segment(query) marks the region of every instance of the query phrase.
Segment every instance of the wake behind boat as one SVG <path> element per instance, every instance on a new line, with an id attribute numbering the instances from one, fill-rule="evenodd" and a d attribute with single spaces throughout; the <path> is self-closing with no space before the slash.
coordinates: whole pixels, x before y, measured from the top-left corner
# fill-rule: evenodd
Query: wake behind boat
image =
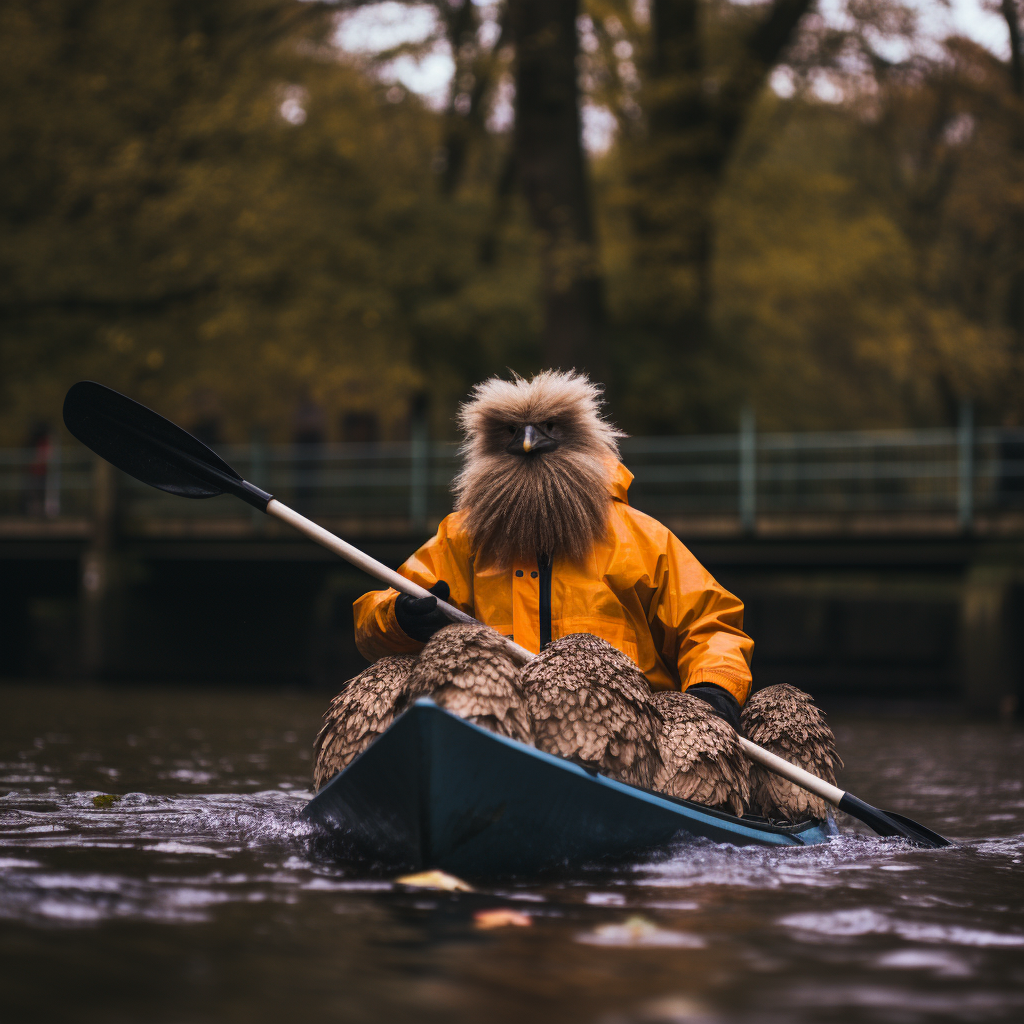
<path id="1" fill-rule="evenodd" d="M 836 832 L 833 822 L 811 821 L 785 827 L 748 817 L 740 817 L 615 781 L 528 745 L 490 732 L 447 712 L 428 699 L 421 699 L 320 791 L 306 807 L 303 815 L 329 832 L 336 855 L 407 870 L 438 868 L 465 876 L 520 875 L 629 858 L 667 849 L 677 842 L 700 838 L 733 845 L 806 846 L 823 842 Z"/>

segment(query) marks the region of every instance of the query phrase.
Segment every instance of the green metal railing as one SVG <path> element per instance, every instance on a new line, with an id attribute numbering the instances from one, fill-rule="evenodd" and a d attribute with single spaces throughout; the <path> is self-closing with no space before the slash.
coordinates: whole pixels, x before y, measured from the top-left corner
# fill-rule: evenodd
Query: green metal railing
<path id="1" fill-rule="evenodd" d="M 964 529 L 984 515 L 1024 510 L 1024 430 L 975 428 L 966 406 L 959 427 L 950 429 L 757 434 L 752 415 L 745 416 L 739 433 L 722 435 L 632 438 L 622 442 L 622 458 L 636 477 L 629 496 L 634 506 L 660 517 L 730 517 L 750 531 L 760 517 L 815 515 L 905 515 L 954 517 Z M 457 446 L 430 442 L 421 432 L 409 442 L 306 445 L 227 445 L 219 451 L 244 476 L 308 515 L 321 518 L 387 519 L 423 523 L 442 516 L 452 509 L 451 482 L 459 467 Z M 90 517 L 93 509 L 94 457 L 78 445 L 65 443 L 47 450 L 0 450 L 0 516 L 59 520 Z M 188 502 L 145 487 L 121 476 L 118 483 L 118 514 L 122 520 L 241 517 L 244 507 L 227 498 Z"/>

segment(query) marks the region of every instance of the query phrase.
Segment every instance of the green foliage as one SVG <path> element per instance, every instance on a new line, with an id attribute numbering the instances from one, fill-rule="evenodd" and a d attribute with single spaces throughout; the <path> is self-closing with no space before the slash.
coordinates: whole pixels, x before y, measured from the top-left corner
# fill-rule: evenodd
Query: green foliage
<path id="1" fill-rule="evenodd" d="M 796 427 L 951 423 L 962 398 L 976 400 L 988 421 L 1012 422 L 1024 411 L 1018 394 L 1022 349 L 1007 315 L 1016 221 L 1024 214 L 1024 198 L 1012 182 L 1024 167 L 1008 136 L 1010 97 L 1005 68 L 982 49 L 962 41 L 951 45 L 952 60 L 927 68 L 925 74 L 884 80 L 878 94 L 837 105 L 801 100 L 763 104 L 734 166 L 720 205 L 715 317 L 718 334 L 742 339 L 755 367 L 743 391 L 768 427 Z"/>
<path id="2" fill-rule="evenodd" d="M 508 136 L 484 128 L 508 54 L 473 41 L 476 21 L 445 13 L 461 67 L 446 112 L 438 113 L 343 60 L 329 43 L 331 10 L 295 0 L 10 0 L 0 8 L 0 84 L 11 101 L 0 107 L 0 444 L 19 444 L 34 420 L 56 421 L 66 387 L 80 377 L 99 378 L 191 426 L 217 420 L 225 440 L 292 438 L 299 406 L 317 405 L 329 438 L 339 438 L 344 414 L 373 413 L 384 436 L 401 437 L 415 396 L 430 396 L 435 434 L 451 436 L 453 408 L 474 381 L 509 367 L 526 373 L 544 366 L 541 268 L 524 207 L 506 192 Z M 890 67 L 870 47 L 878 35 L 913 37 L 913 20 L 896 0 L 851 6 L 853 27 L 840 31 L 807 17 L 786 57 L 796 92 L 787 99 L 751 86 L 748 39 L 769 5 L 700 4 L 700 72 L 659 78 L 652 73 L 651 29 L 624 0 L 592 0 L 582 71 L 585 90 L 619 117 L 617 143 L 594 164 L 596 208 L 608 305 L 609 390 L 614 416 L 633 433 L 732 430 L 742 405 L 754 405 L 761 426 L 778 429 L 949 422 L 961 397 L 974 397 L 989 422 L 1020 422 L 1024 336 L 1024 107 L 1004 63 L 970 43 L 953 39 L 939 56 Z M 720 91 L 732 79 L 756 97 L 729 145 L 713 133 L 733 116 Z M 719 117 L 674 127 L 663 111 L 699 108 Z M 824 71 L 843 95 L 825 103 L 813 87 Z M 711 153 L 717 163 L 694 169 L 696 152 Z"/>
<path id="3" fill-rule="evenodd" d="M 912 36 L 913 26 L 898 3 L 881 3 L 857 10 L 854 30 L 840 34 L 817 23 L 807 24 L 788 58 L 797 92 L 785 101 L 766 89 L 753 106 L 721 177 L 680 155 L 705 115 L 672 131 L 652 126 L 646 113 L 623 128 L 622 143 L 596 166 L 616 353 L 615 398 L 620 417 L 631 431 L 734 430 L 741 406 L 751 404 L 764 428 L 782 429 L 951 423 L 962 398 L 974 399 L 987 422 L 1019 422 L 1024 410 L 1020 388 L 1024 359 L 1024 325 L 1013 317 L 1014 284 L 1024 288 L 1024 107 L 1012 91 L 1007 66 L 973 43 L 950 39 L 942 56 L 894 67 L 867 58 L 869 25 Z M 720 74 L 729 35 L 743 34 L 749 9 L 732 18 L 709 4 L 702 32 L 706 74 Z M 698 302 L 702 224 L 711 259 L 707 274 L 705 320 Z M 814 72 L 826 70 L 837 99 L 826 103 L 814 93 Z"/>
<path id="4" fill-rule="evenodd" d="M 336 436 L 342 412 L 372 411 L 388 436 L 402 430 L 410 395 L 448 376 L 447 391 L 462 392 L 470 381 L 450 370 L 464 353 L 468 373 L 492 372 L 530 336 L 533 310 L 518 281 L 530 272 L 530 253 L 487 274 L 474 273 L 479 201 L 441 202 L 431 170 L 440 121 L 411 96 L 387 92 L 344 63 L 323 40 L 331 24 L 313 6 L 284 0 L 158 0 L 141 6 L 121 0 L 17 2 L 5 5 L 0 20 L 0 56 L 5 94 L 20 97 L 0 112 L 5 157 L 0 165 L 0 260 L 5 327 L 1 336 L 4 441 L 18 443 L 27 423 L 41 414 L 54 421 L 65 388 L 78 377 L 97 377 L 188 423 L 219 420 L 228 438 L 242 439 L 257 425 L 270 437 L 289 439 L 296 406 L 312 401 L 323 409 L 328 436 Z M 454 358 L 440 368 L 436 352 L 451 341 Z"/>

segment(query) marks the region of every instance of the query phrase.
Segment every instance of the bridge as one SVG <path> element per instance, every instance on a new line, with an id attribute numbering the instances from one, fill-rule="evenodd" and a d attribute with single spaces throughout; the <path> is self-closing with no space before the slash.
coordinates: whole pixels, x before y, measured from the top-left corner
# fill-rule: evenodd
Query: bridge
<path id="1" fill-rule="evenodd" d="M 1024 622 L 1024 430 L 974 429 L 968 409 L 955 429 L 758 434 L 749 420 L 736 434 L 627 439 L 622 458 L 634 474 L 630 503 L 665 522 L 721 580 L 748 603 L 747 626 L 757 642 L 754 673 L 761 684 L 786 679 L 828 698 L 950 700 L 980 711 L 1012 715 L 1020 700 L 1024 668 L 1018 635 Z M 361 664 L 351 640 L 351 599 L 368 586 L 366 579 L 274 521 L 228 497 L 191 502 L 142 487 L 74 444 L 0 452 L 0 559 L 6 583 L 0 598 L 0 674 L 206 681 L 315 681 L 329 687 Z M 218 450 L 242 475 L 389 564 L 397 565 L 449 512 L 458 448 L 417 437 L 406 443 L 226 446 Z"/>

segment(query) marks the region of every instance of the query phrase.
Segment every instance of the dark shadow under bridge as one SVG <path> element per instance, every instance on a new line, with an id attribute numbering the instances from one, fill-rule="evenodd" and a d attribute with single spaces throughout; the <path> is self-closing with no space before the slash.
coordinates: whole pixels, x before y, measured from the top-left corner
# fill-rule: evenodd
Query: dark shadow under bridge
<path id="1" fill-rule="evenodd" d="M 747 606 L 747 627 L 757 642 L 754 674 L 759 685 L 788 679 L 825 699 L 904 699 L 952 702 L 990 713 L 1012 714 L 1021 694 L 1024 611 L 1024 431 L 974 429 L 967 415 L 957 429 L 757 435 L 750 426 L 735 435 L 628 439 L 622 457 L 635 476 L 630 503 L 666 523 Z M 38 451 L 0 451 L 0 563 L 3 567 L 0 673 L 11 676 L 313 683 L 330 687 L 362 664 L 351 640 L 351 602 L 369 583 L 336 559 L 231 498 L 190 502 L 139 486 L 71 444 Z M 414 443 L 226 446 L 221 452 L 244 476 L 394 566 L 424 539 L 451 507 L 450 483 L 459 462 L 454 445 Z"/>

